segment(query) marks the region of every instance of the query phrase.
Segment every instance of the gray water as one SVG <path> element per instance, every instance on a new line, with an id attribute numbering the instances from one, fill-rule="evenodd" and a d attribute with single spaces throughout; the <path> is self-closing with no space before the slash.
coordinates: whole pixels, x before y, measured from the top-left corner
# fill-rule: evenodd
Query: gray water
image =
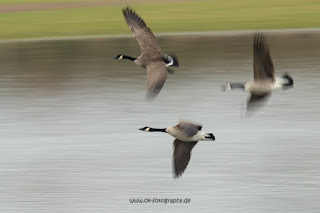
<path id="1" fill-rule="evenodd" d="M 320 131 L 320 83 L 320 35 L 269 35 L 268 39 L 277 75 L 287 72 L 295 79 L 294 89 L 274 93 L 263 107 L 250 116 L 246 115 L 247 94 L 241 91 L 225 93 L 219 88 L 227 81 L 245 81 L 252 78 L 252 36 L 245 36 L 163 36 L 159 41 L 164 52 L 177 54 L 181 66 L 174 75 L 169 75 L 162 91 L 154 102 L 145 102 L 145 70 L 127 61 L 117 61 L 110 58 L 120 53 L 135 56 L 139 55 L 138 45 L 133 38 L 74 40 L 0 43 L 0 141 L 0 212 L 198 212 L 293 212 L 320 212 Z M 173 179 L 171 162 L 173 137 L 160 133 L 147 133 L 137 130 L 144 126 L 163 128 L 177 124 L 180 119 L 192 120 L 203 124 L 203 132 L 213 132 L 216 138 L 215 142 L 201 142 L 194 148 L 188 168 L 180 179 Z M 148 199 L 186 199 L 190 199 L 190 203 L 169 204 L 157 203 L 130 203 L 129 199 Z"/>

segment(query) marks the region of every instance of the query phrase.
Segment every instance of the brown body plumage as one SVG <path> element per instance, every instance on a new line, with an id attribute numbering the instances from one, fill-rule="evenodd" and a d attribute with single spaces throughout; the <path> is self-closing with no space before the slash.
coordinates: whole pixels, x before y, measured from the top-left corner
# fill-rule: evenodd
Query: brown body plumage
<path id="1" fill-rule="evenodd" d="M 188 121 L 181 121 L 180 123 L 174 126 L 163 129 L 158 129 L 147 127 L 141 128 L 140 130 L 148 132 L 165 132 L 176 138 L 174 141 L 173 164 L 173 174 L 175 178 L 179 178 L 184 172 L 187 167 L 191 157 L 191 152 L 196 143 L 201 140 L 212 141 L 216 139 L 212 133 L 201 133 L 202 125 L 193 123 Z"/>
<path id="2" fill-rule="evenodd" d="M 163 54 L 159 44 L 156 38 L 150 29 L 140 17 L 131 9 L 131 8 L 127 7 L 123 9 L 123 14 L 126 21 L 133 34 L 137 41 L 139 45 L 141 50 L 141 54 L 134 62 L 139 65 L 145 67 L 147 71 L 147 99 L 153 99 L 158 95 L 162 88 L 165 82 L 167 74 L 167 69 L 163 60 Z"/>
<path id="3" fill-rule="evenodd" d="M 234 88 L 239 88 L 251 93 L 247 106 L 248 110 L 261 106 L 263 102 L 267 99 L 274 90 L 285 89 L 289 88 L 293 86 L 293 80 L 287 73 L 281 77 L 275 77 L 275 70 L 268 45 L 264 36 L 262 33 L 256 33 L 254 37 L 253 48 L 253 67 L 254 79 L 246 82 L 247 83 L 227 83 L 225 87 L 226 90 L 230 90 Z"/>

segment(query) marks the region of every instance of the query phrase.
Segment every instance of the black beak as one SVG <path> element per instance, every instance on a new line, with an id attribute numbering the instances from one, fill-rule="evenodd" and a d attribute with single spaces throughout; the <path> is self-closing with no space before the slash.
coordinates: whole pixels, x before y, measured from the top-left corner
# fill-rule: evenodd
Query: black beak
<path id="1" fill-rule="evenodd" d="M 115 56 L 111 58 L 116 59 L 117 59 L 117 56 Z"/>
<path id="2" fill-rule="evenodd" d="M 144 131 L 144 128 L 139 128 L 139 130 Z"/>

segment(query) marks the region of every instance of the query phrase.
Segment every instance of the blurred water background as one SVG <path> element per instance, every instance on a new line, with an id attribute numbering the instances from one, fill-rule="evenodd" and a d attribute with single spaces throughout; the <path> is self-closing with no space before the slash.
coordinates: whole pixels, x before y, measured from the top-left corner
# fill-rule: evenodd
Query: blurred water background
<path id="1" fill-rule="evenodd" d="M 227 81 L 245 81 L 253 76 L 252 67 L 252 50 L 253 34 L 234 36 L 186 36 L 180 35 L 159 37 L 159 42 L 164 52 L 177 54 L 181 66 L 174 75 L 169 75 L 162 91 L 154 102 L 144 102 L 146 71 L 129 61 L 117 61 L 111 58 L 120 53 L 136 57 L 140 54 L 138 45 L 134 38 L 104 38 L 73 40 L 18 42 L 0 43 L 0 141 L 0 212 L 197 212 L 201 211 L 220 212 L 320 212 L 320 145 L 319 141 L 320 111 L 320 72 L 320 38 L 318 34 L 299 34 L 267 35 L 277 76 L 289 72 L 295 81 L 294 88 L 283 92 L 274 93 L 265 105 L 251 116 L 246 116 L 246 102 L 249 95 L 239 91 L 225 93 L 219 88 Z M 172 179 L 171 164 L 173 138 L 167 134 L 142 132 L 137 129 L 146 126 L 160 128 L 175 125 L 181 118 L 202 123 L 204 132 L 213 132 L 217 141 L 199 143 L 193 151 L 191 161 L 184 175 L 178 180 Z M 135 198 L 191 198 L 190 204 L 132 204 L 128 201 Z"/>

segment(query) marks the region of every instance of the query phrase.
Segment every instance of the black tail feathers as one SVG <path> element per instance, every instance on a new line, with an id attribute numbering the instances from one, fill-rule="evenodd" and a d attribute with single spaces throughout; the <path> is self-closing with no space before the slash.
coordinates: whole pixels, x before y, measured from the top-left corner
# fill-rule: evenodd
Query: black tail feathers
<path id="1" fill-rule="evenodd" d="M 172 57 L 174 61 L 173 60 L 173 65 L 170 65 L 174 67 L 179 67 L 179 63 L 177 58 L 175 54 L 171 54 L 170 56 Z"/>
<path id="2" fill-rule="evenodd" d="M 283 78 L 287 79 L 288 82 L 285 84 L 283 85 L 286 87 L 293 87 L 294 82 L 292 78 L 289 74 L 285 73 L 286 74 L 282 75 L 282 79 Z"/>
<path id="3" fill-rule="evenodd" d="M 179 63 L 177 58 L 175 54 L 172 54 L 168 55 L 170 54 L 166 55 L 168 54 L 163 54 L 163 60 L 167 65 L 165 66 L 179 67 Z M 171 65 L 168 65 L 169 64 Z"/>
<path id="4" fill-rule="evenodd" d="M 215 136 L 211 133 L 206 133 L 205 139 L 206 138 L 210 139 L 215 140 Z"/>

